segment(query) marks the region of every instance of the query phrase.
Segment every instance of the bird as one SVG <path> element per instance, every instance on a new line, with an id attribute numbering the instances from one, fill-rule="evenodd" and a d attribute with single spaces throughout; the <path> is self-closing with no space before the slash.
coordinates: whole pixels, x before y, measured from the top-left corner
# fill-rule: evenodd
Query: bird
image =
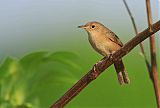
<path id="1" fill-rule="evenodd" d="M 89 22 L 84 25 L 78 26 L 78 28 L 83 28 L 86 32 L 87 30 L 88 35 L 88 39 L 91 45 L 95 51 L 96 51 L 103 56 L 108 57 L 109 57 L 115 52 L 123 47 L 123 43 L 122 43 L 117 35 L 108 28 L 104 26 L 104 25 L 99 22 L 94 21 L 90 21 L 92 22 Z M 118 80 L 120 84 L 121 85 L 125 84 L 129 84 L 130 82 L 127 71 L 125 69 L 122 59 L 120 59 L 116 61 L 115 60 L 114 65 L 115 69 L 117 74 Z"/>

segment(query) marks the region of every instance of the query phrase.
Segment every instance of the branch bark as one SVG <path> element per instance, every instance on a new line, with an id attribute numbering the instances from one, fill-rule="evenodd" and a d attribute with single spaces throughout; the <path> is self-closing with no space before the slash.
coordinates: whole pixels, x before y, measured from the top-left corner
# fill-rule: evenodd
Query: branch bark
<path id="1" fill-rule="evenodd" d="M 149 28 L 138 34 L 131 40 L 127 43 L 119 50 L 115 52 L 112 56 L 113 57 L 108 58 L 104 58 L 102 61 L 97 63 L 96 65 L 96 69 L 93 68 L 84 76 L 73 86 L 58 100 L 50 107 L 53 108 L 59 108 L 63 107 L 69 102 L 83 90 L 90 82 L 94 80 L 107 68 L 115 62 L 113 61 L 116 61 L 120 59 L 127 54 L 137 45 L 141 42 L 143 41 L 151 35 L 158 31 L 159 29 L 160 31 L 160 21 L 156 22 L 156 23 L 152 25 L 152 30 L 154 31 L 150 31 Z"/>
<path id="2" fill-rule="evenodd" d="M 155 35 L 153 35 L 155 34 L 151 35 L 150 40 L 150 47 L 151 61 L 151 69 L 150 76 L 153 83 L 155 93 L 157 105 L 158 108 L 160 108 L 160 97 L 159 82 L 157 67 L 156 54 L 156 48 L 155 39 Z M 152 18 L 151 7 L 150 0 L 146 0 L 147 15 L 148 21 L 149 30 L 152 31 L 152 25 L 151 27 L 152 23 Z"/>

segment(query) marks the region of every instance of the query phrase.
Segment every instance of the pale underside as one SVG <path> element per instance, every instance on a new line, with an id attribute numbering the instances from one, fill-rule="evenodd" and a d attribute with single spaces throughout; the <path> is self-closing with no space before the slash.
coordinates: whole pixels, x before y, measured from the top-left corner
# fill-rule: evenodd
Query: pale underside
<path id="1" fill-rule="evenodd" d="M 88 38 L 90 43 L 94 49 L 102 55 L 104 56 L 108 56 L 121 48 L 123 45 L 122 43 L 116 35 L 112 32 L 107 32 L 109 33 L 101 34 L 96 33 L 92 34 L 88 34 Z M 90 36 L 91 35 L 93 36 Z"/>

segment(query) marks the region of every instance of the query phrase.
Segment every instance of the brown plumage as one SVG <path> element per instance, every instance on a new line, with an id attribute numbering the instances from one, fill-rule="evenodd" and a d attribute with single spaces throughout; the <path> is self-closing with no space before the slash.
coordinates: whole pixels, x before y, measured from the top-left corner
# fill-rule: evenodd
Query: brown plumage
<path id="1" fill-rule="evenodd" d="M 90 43 L 95 50 L 102 55 L 105 56 L 109 57 L 111 54 L 120 49 L 123 45 L 122 43 L 116 34 L 114 33 L 109 29 L 102 24 L 98 22 L 90 22 L 82 26 L 79 26 L 79 28 L 83 28 L 87 31 L 88 35 L 88 38 Z M 119 60 L 115 62 L 114 61 L 114 65 L 117 73 L 118 79 L 120 84 L 128 84 L 130 82 L 128 76 L 128 75 L 124 67 L 124 65 L 122 61 L 123 60 Z"/>

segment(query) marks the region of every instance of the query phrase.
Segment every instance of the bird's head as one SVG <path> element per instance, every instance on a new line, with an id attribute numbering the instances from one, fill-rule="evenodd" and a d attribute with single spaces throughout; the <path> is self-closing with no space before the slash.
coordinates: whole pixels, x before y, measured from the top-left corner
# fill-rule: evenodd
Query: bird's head
<path id="1" fill-rule="evenodd" d="M 92 21 L 94 22 L 88 22 L 88 23 L 84 25 L 78 26 L 78 28 L 83 28 L 84 29 L 89 33 L 93 33 L 101 31 L 104 31 L 102 30 L 106 27 L 104 25 L 98 22 Z"/>

